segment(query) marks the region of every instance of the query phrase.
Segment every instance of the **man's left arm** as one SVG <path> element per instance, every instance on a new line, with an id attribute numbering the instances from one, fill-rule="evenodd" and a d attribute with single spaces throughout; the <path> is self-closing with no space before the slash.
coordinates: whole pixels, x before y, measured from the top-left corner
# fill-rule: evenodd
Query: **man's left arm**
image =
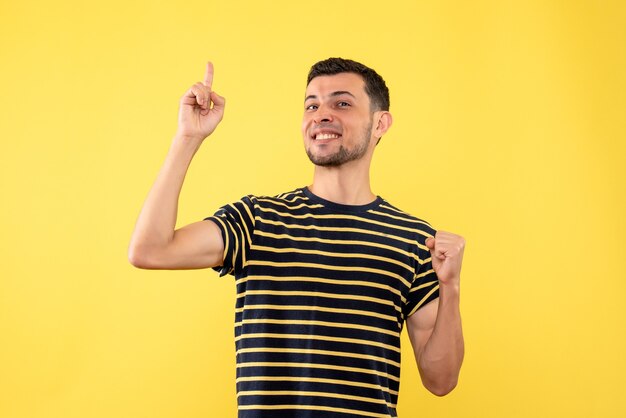
<path id="1" fill-rule="evenodd" d="M 464 343 L 462 331 L 459 303 L 460 285 L 460 272 L 465 244 L 465 240 L 459 236 L 448 232 L 438 231 L 434 238 L 428 238 L 426 244 L 431 253 L 431 263 L 439 281 L 439 298 L 427 304 L 407 318 L 407 329 L 413 348 L 421 378 L 425 387 L 434 394 L 438 396 L 446 395 L 456 386 L 464 354 Z"/>

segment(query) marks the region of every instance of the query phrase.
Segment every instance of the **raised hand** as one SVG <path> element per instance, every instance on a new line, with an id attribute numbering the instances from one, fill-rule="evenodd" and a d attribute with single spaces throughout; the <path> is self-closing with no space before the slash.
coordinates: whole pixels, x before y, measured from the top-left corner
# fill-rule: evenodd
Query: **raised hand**
<path id="1" fill-rule="evenodd" d="M 464 237 L 451 233 L 442 231 L 437 231 L 434 238 L 427 238 L 426 245 L 429 249 L 431 253 L 433 268 L 441 284 L 447 285 L 449 284 L 459 286 L 460 274 L 465 244 Z"/>
<path id="2" fill-rule="evenodd" d="M 211 62 L 207 62 L 206 70 L 204 81 L 196 83 L 186 92 L 180 100 L 177 135 L 201 141 L 212 133 L 223 118 L 225 105 L 225 98 L 212 91 L 213 73 L 213 66 Z"/>

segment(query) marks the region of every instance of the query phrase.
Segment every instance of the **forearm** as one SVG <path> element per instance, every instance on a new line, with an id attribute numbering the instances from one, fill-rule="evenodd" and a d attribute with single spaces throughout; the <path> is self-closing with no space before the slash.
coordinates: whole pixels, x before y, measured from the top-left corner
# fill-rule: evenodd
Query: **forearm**
<path id="1" fill-rule="evenodd" d="M 440 284 L 437 316 L 434 328 L 430 337 L 426 343 L 419 359 L 418 363 L 424 385 L 434 393 L 440 395 L 444 395 L 451 391 L 456 385 L 464 355 L 464 343 L 459 306 L 460 294 L 459 285 L 448 285 Z"/>
<path id="2" fill-rule="evenodd" d="M 177 218 L 178 202 L 183 183 L 191 161 L 199 147 L 200 141 L 188 139 L 177 135 L 173 140 L 171 146 L 156 180 L 148 194 L 140 213 L 132 236 L 129 251 L 129 258 L 141 258 L 142 254 L 153 248 L 158 248 L 167 245 L 173 238 Z"/>

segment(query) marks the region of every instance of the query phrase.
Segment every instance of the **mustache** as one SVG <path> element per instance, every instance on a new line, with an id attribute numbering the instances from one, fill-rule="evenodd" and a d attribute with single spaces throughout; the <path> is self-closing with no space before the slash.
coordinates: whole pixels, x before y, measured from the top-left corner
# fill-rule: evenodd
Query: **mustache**
<path id="1" fill-rule="evenodd" d="M 335 125 L 332 123 L 323 123 L 319 124 L 313 125 L 311 129 L 313 130 L 318 129 L 327 129 L 332 128 L 336 130 L 340 130 L 339 127 L 340 126 Z"/>

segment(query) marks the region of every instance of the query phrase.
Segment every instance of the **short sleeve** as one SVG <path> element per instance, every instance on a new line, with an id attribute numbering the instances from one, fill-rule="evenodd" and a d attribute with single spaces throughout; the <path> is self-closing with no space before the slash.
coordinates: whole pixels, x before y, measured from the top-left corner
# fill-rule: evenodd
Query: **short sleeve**
<path id="1" fill-rule="evenodd" d="M 248 256 L 250 252 L 251 240 L 254 231 L 256 198 L 252 196 L 245 196 L 241 200 L 224 206 L 217 210 L 214 215 L 203 219 L 213 221 L 220 229 L 224 245 L 224 251 L 222 265 L 212 268 L 219 272 L 221 276 L 229 274 L 239 277 L 247 266 Z"/>
<path id="2" fill-rule="evenodd" d="M 407 318 L 431 301 L 439 298 L 439 282 L 436 274 L 432 266 L 430 252 L 425 243 L 428 237 L 434 237 L 436 231 L 428 225 L 423 225 L 423 234 L 418 238 L 417 253 L 419 261 L 416 266 L 414 279 L 408 294 L 406 302 L 403 311 L 404 317 Z"/>

